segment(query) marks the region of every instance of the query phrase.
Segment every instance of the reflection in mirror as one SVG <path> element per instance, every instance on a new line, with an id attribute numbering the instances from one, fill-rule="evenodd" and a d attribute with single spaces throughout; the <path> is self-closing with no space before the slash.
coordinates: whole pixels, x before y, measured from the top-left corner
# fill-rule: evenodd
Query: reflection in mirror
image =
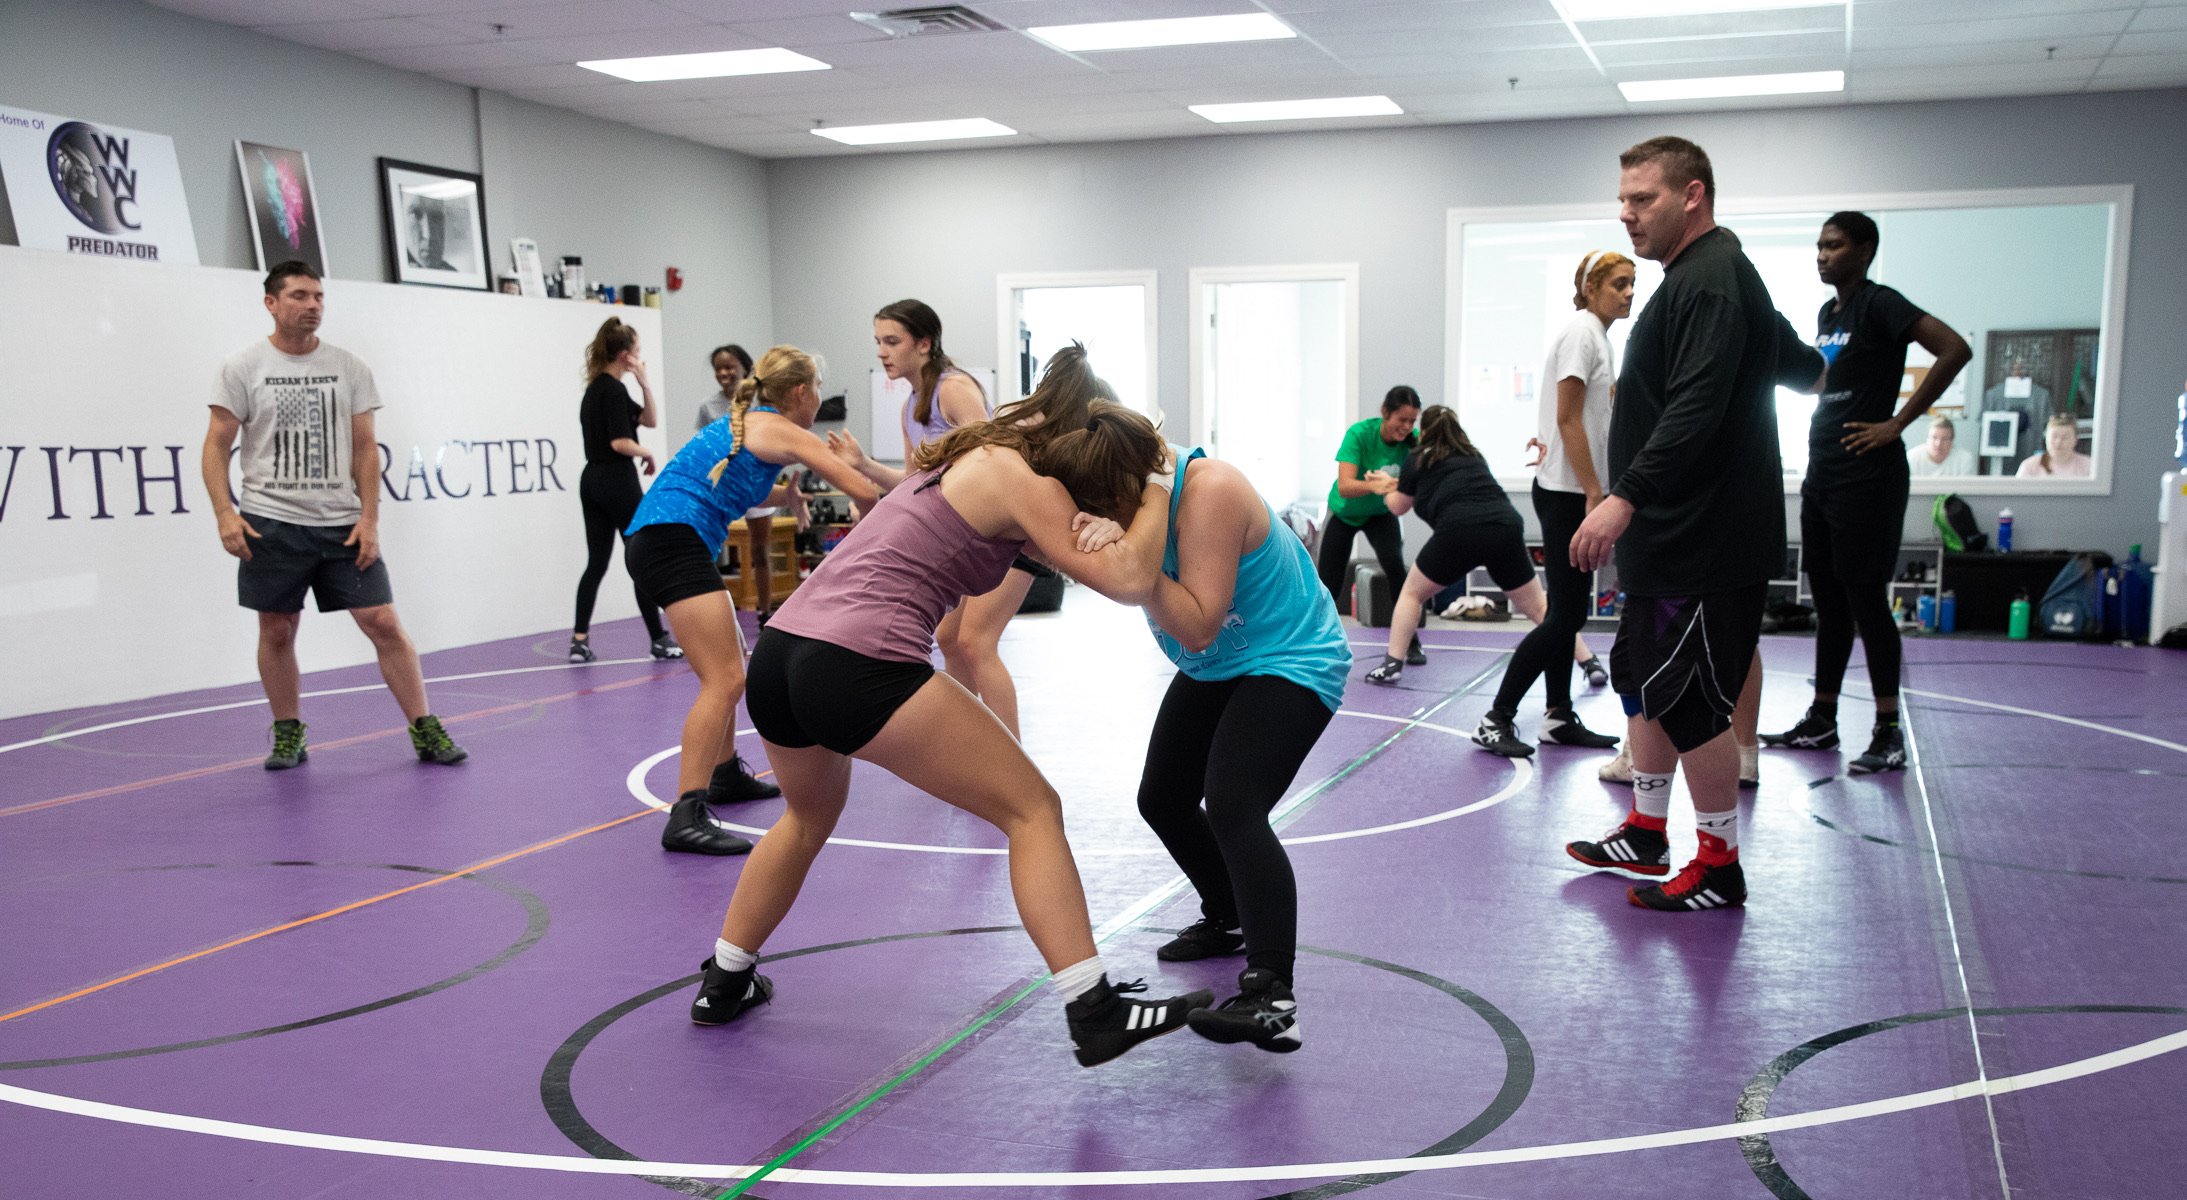
<path id="1" fill-rule="evenodd" d="M 1816 239 L 1828 214 L 1853 207 L 1875 219 L 1881 238 L 1868 278 L 1894 288 L 1968 341 L 1974 359 L 1902 437 L 1916 492 L 2018 490 L 2034 479 L 2108 479 L 2103 450 L 2116 353 L 2104 333 L 2122 306 L 2127 187 L 1812 200 L 1770 206 L 1770 211 L 1719 211 L 1718 222 L 1736 234 L 1792 327 L 1813 338 L 1822 309 L 1837 293 L 1818 279 Z M 1547 348 L 1572 319 L 1573 272 L 1592 250 L 1629 251 L 1629 241 L 1616 219 L 1575 216 L 1575 208 L 1452 213 L 1447 397 L 1506 483 L 1524 483 L 1531 459 L 1526 443 L 1540 434 L 1537 412 Z M 1790 488 L 1806 473 L 1815 396 L 1779 389 L 1780 448 Z M 1909 345 L 1900 398 L 1911 396 L 1935 360 L 1918 344 Z M 1640 262 L 1631 311 L 1637 318 L 1663 276 L 1656 263 Z M 1629 321 L 1607 329 L 1614 363 L 1621 365 Z M 2053 456 L 2051 443 L 2073 443 Z"/>

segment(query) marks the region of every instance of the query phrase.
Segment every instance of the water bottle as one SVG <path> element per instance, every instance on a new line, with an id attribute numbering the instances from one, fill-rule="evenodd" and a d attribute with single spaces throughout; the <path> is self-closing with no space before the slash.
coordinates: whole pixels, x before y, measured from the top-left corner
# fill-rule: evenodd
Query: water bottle
<path id="1" fill-rule="evenodd" d="M 2011 551 L 2013 542 L 2013 516 L 2012 511 L 2008 506 L 1999 513 L 1996 549 L 2002 553 Z"/>
<path id="2" fill-rule="evenodd" d="M 1938 631 L 1945 634 L 1953 633 L 1955 629 L 1956 598 L 1952 591 L 1947 590 L 1942 593 L 1938 601 Z"/>
<path id="3" fill-rule="evenodd" d="M 2026 640 L 2029 636 L 2032 613 L 2032 607 L 2026 595 L 2023 593 L 2016 596 L 2009 609 L 2008 628 L 2008 637 L 2013 640 Z"/>
<path id="4" fill-rule="evenodd" d="M 1919 597 L 1917 603 L 1917 622 L 1923 629 L 1935 629 L 1937 620 L 1937 600 L 1935 596 L 1924 591 Z"/>
<path id="5" fill-rule="evenodd" d="M 2154 573 L 2141 557 L 2141 544 L 2131 545 L 2129 554 L 2118 575 L 2122 594 L 2121 605 L 2123 618 L 2119 634 L 2126 641 L 2136 644 L 2148 643 L 2151 630 Z"/>

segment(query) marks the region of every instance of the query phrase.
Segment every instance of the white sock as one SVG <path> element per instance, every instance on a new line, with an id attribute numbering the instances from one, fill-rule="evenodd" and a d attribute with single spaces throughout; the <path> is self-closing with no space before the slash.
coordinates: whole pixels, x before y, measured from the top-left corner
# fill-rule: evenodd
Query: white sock
<path id="1" fill-rule="evenodd" d="M 756 953 L 739 947 L 725 939 L 718 939 L 714 955 L 714 962 L 725 971 L 734 972 L 743 970 L 753 966 L 757 960 Z"/>
<path id="2" fill-rule="evenodd" d="M 1739 757 L 1739 773 L 1741 779 L 1758 778 L 1759 746 L 1738 745 L 1737 749 Z"/>
<path id="3" fill-rule="evenodd" d="M 1719 813 L 1697 812 L 1697 829 L 1700 834 L 1713 836 L 1723 842 L 1727 850 L 1736 850 L 1739 844 L 1738 835 L 1738 814 L 1736 808 Z"/>
<path id="4" fill-rule="evenodd" d="M 1633 773 L 1633 810 L 1640 815 L 1660 819 L 1667 818 L 1674 772 L 1653 774 L 1641 771 L 1636 768 Z"/>
<path id="5" fill-rule="evenodd" d="M 1102 981 L 1105 976 L 1105 967 L 1098 954 L 1083 961 L 1053 972 L 1052 984 L 1067 1002 L 1077 999 Z"/>

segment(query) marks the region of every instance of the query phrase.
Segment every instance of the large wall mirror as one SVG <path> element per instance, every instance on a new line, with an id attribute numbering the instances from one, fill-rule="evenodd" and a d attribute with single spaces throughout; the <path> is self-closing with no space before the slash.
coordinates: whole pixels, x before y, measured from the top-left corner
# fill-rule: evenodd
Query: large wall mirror
<path id="1" fill-rule="evenodd" d="M 1803 337 L 1814 337 L 1818 309 L 1835 294 L 1817 279 L 1814 242 L 1827 215 L 1847 208 L 1868 213 L 1880 226 L 1880 247 L 1869 278 L 1895 288 L 1967 339 L 1974 359 L 1930 411 L 1904 434 L 1915 491 L 2109 493 L 2132 188 L 2113 186 L 1775 199 L 1721 207 L 1717 221 L 1739 236 L 1781 310 Z M 1450 211 L 1445 401 L 1457 407 L 1462 422 L 1508 486 L 1526 486 L 1547 345 L 1573 315 L 1573 275 L 1586 255 L 1597 248 L 1631 253 L 1612 201 L 1596 205 Z M 1779 390 L 1778 417 L 1787 491 L 1796 490 L 1806 466 L 1814 396 Z M 2039 474 L 2041 456 L 2069 434 L 2088 474 Z M 1640 262 L 1632 312 L 1637 318 L 1662 277 L 1660 267 Z M 1918 345 L 1910 346 L 1902 395 L 1910 394 L 1932 360 Z M 1620 365 L 1630 320 L 1612 325 L 1609 340 Z"/>

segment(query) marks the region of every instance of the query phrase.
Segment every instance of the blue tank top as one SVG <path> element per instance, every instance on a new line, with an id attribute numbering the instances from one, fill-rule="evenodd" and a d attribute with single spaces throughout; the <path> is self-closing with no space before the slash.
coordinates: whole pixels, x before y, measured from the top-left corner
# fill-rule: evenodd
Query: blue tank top
<path id="1" fill-rule="evenodd" d="M 1267 675 L 1289 680 L 1316 694 L 1333 710 L 1340 707 L 1352 659 L 1333 601 L 1319 580 L 1304 545 L 1270 512 L 1269 531 L 1261 544 L 1240 557 L 1231 607 L 1213 644 L 1201 653 L 1191 653 L 1149 618 L 1149 626 L 1162 650 L 1186 676 L 1215 682 L 1251 675 Z M 1178 576 L 1176 524 L 1188 462 L 1205 456 L 1204 450 L 1198 448 L 1179 458 L 1171 493 L 1170 528 L 1162 570 L 1173 582 Z"/>
<path id="2" fill-rule="evenodd" d="M 626 536 L 651 525 L 686 524 L 696 531 L 718 560 L 731 523 L 762 502 L 773 488 L 781 468 L 756 456 L 747 445 L 732 447 L 731 417 L 723 416 L 702 429 L 675 454 L 647 490 L 625 532 Z M 747 412 L 778 412 L 769 406 L 753 405 Z"/>

